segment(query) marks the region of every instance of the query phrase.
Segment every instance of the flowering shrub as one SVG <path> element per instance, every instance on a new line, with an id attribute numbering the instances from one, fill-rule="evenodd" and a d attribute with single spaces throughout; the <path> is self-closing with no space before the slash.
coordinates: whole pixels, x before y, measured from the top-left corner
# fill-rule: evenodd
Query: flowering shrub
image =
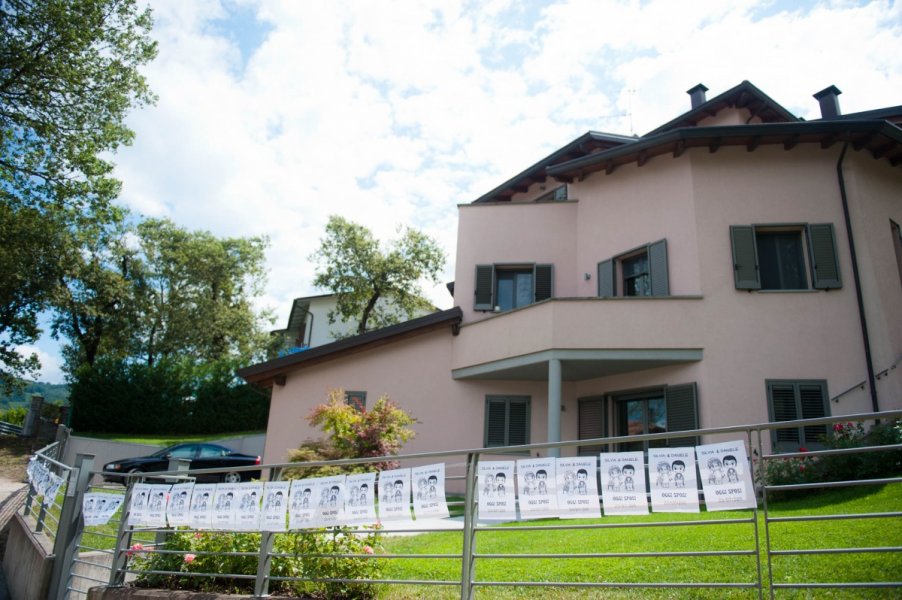
<path id="1" fill-rule="evenodd" d="M 385 395 L 376 400 L 372 407 L 354 406 L 346 403 L 344 390 L 331 389 L 327 402 L 314 407 L 307 419 L 312 426 L 321 428 L 327 437 L 319 440 L 307 440 L 298 449 L 290 451 L 288 459 L 292 462 L 301 462 L 386 456 L 397 454 L 406 442 L 416 435 L 411 426 L 418 421 Z M 360 465 L 292 468 L 285 473 L 286 478 L 313 477 L 372 470 L 386 470 L 398 467 L 395 460 Z"/>
<path id="2" fill-rule="evenodd" d="M 902 473 L 902 450 L 888 450 L 818 457 L 808 457 L 773 459 L 766 462 L 765 469 L 758 472 L 759 483 L 770 485 L 783 485 L 889 477 Z M 822 443 L 826 449 L 846 449 L 902 443 L 902 421 L 891 421 L 878 424 L 867 431 L 859 421 L 833 424 L 831 435 L 824 437 Z M 799 452 L 808 452 L 803 446 Z"/>
<path id="3" fill-rule="evenodd" d="M 139 571 L 136 586 L 153 587 L 209 592 L 253 594 L 254 579 L 235 578 L 229 575 L 256 575 L 261 538 L 259 533 L 202 532 L 177 531 L 169 536 L 163 550 L 176 552 L 163 554 L 150 552 L 137 543 L 127 552 L 131 568 Z M 294 577 L 316 579 L 378 579 L 381 575 L 380 561 L 364 557 L 375 554 L 380 548 L 378 530 L 336 529 L 314 532 L 276 534 L 272 553 L 286 555 L 272 557 L 270 575 L 274 577 Z M 370 598 L 375 594 L 372 584 L 319 581 L 272 581 L 269 592 L 328 598 Z M 223 575 L 212 577 L 193 576 L 189 573 L 217 573 Z M 351 555 L 342 557 L 322 556 L 330 554 Z M 169 574 L 151 573 L 163 570 Z"/>

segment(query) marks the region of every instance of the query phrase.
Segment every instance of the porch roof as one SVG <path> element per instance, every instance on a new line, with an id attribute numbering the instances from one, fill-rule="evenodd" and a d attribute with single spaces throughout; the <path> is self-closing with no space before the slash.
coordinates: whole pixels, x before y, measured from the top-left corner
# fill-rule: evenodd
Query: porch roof
<path id="1" fill-rule="evenodd" d="M 552 349 L 452 370 L 452 378 L 462 380 L 510 380 L 543 381 L 548 380 L 548 362 L 556 358 L 561 361 L 562 379 L 566 381 L 578 381 L 678 364 L 702 361 L 703 351 L 699 347 L 678 349 Z"/>

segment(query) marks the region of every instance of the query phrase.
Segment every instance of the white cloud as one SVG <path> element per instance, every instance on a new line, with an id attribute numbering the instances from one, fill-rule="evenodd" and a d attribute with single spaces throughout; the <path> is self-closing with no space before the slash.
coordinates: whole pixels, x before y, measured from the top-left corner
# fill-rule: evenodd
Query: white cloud
<path id="1" fill-rule="evenodd" d="M 49 352 L 34 345 L 20 345 L 16 347 L 16 351 L 21 355 L 27 356 L 33 354 L 37 354 L 41 367 L 40 373 L 37 378 L 40 381 L 55 384 L 60 384 L 65 383 L 62 368 L 60 356 L 52 351 Z"/>
<path id="2" fill-rule="evenodd" d="M 889 50 L 902 42 L 900 4 L 828 2 L 797 9 L 792 4 L 700 1 L 691 9 L 668 0 L 650 2 L 579 0 L 539 4 L 499 1 L 477 5 L 443 0 L 424 2 L 242 2 L 258 15 L 262 43 L 246 56 L 226 27 L 233 2 L 153 0 L 161 56 L 146 70 L 159 104 L 133 115 L 136 143 L 119 154 L 117 174 L 125 183 L 122 200 L 139 213 L 169 217 L 185 227 L 209 229 L 218 235 L 268 235 L 270 279 L 265 298 L 283 323 L 293 297 L 312 294 L 313 267 L 306 258 L 316 249 L 328 215 L 337 213 L 369 226 L 385 240 L 402 224 L 421 228 L 441 242 L 450 260 L 443 279 L 453 279 L 458 204 L 471 201 L 590 128 L 615 133 L 646 132 L 690 108 L 685 91 L 700 81 L 710 87 L 709 97 L 748 79 L 781 104 L 809 119 L 818 117 L 813 93 L 833 83 L 846 92 L 840 99 L 844 113 L 901 103 L 902 56 Z M 442 285 L 429 288 L 432 301 L 447 308 L 452 301 Z"/>

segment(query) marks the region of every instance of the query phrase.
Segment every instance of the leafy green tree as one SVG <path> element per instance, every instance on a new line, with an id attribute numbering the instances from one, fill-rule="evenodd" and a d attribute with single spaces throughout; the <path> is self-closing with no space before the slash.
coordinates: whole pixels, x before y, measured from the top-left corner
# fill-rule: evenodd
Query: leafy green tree
<path id="1" fill-rule="evenodd" d="M 329 220 L 320 247 L 310 258 L 318 263 L 313 285 L 330 290 L 337 298 L 336 308 L 328 314 L 330 322 L 357 320 L 357 334 L 365 333 L 369 329 L 384 327 L 415 316 L 418 311 L 430 308 L 430 304 L 423 294 L 418 282 L 425 279 L 436 283 L 445 262 L 443 251 L 433 239 L 415 229 L 404 228 L 401 237 L 384 249 L 366 227 L 333 215 Z"/>
<path id="2" fill-rule="evenodd" d="M 267 237 L 218 238 L 205 231 L 187 231 L 166 220 L 147 220 L 137 225 L 137 239 L 143 266 L 143 275 L 136 283 L 135 302 L 138 312 L 132 354 L 141 357 L 150 365 L 159 358 L 187 353 L 211 361 L 234 358 L 247 360 L 260 355 L 271 340 L 264 325 L 271 325 L 271 316 L 265 312 L 256 312 L 251 301 L 262 293 L 265 282 L 265 250 L 268 244 Z"/>
<path id="3" fill-rule="evenodd" d="M 0 377 L 5 385 L 38 367 L 36 357 L 21 356 L 15 346 L 35 341 L 39 334 L 37 315 L 47 306 L 64 273 L 65 261 L 56 260 L 75 244 L 69 236 L 91 224 L 115 222 L 121 216 L 111 202 L 119 192 L 119 182 L 111 176 L 113 166 L 107 156 L 134 137 L 123 121 L 129 110 L 155 100 L 138 69 L 154 58 L 157 45 L 148 37 L 152 23 L 149 10 L 137 8 L 135 0 L 5 0 L 0 3 L 0 181 L 0 225 L 4 233 L 0 257 L 3 275 L 0 279 Z"/>
<path id="4" fill-rule="evenodd" d="M 99 356 L 127 357 L 129 350 L 129 336 L 135 320 L 134 281 L 141 278 L 142 266 L 134 250 L 127 246 L 129 230 L 122 222 L 106 226 L 95 224 L 72 235 L 74 245 L 64 258 L 65 266 L 55 289 L 52 303 L 55 309 L 51 332 L 55 338 L 65 337 L 69 342 L 63 349 L 67 373 L 74 374 L 81 365 L 93 366 Z"/>
<path id="5" fill-rule="evenodd" d="M 67 371 L 74 377 L 82 365 L 92 366 L 99 356 L 142 362 L 152 366 L 160 360 L 190 356 L 195 363 L 229 361 L 239 364 L 262 355 L 271 339 L 265 331 L 269 315 L 255 310 L 251 300 L 262 293 L 265 277 L 264 267 L 266 238 L 218 238 L 205 231 L 189 231 L 166 220 L 146 220 L 129 229 L 111 228 L 87 235 L 67 278 L 60 287 L 53 333 L 70 341 L 66 349 Z"/>
<path id="6" fill-rule="evenodd" d="M 39 366 L 36 354 L 24 355 L 17 346 L 33 342 L 39 337 L 38 316 L 44 306 L 44 302 L 53 284 L 53 276 L 58 270 L 58 230 L 53 220 L 44 218 L 39 211 L 29 208 L 17 209 L 0 202 L 0 293 L 0 392 L 10 394 L 28 377 L 34 378 Z"/>

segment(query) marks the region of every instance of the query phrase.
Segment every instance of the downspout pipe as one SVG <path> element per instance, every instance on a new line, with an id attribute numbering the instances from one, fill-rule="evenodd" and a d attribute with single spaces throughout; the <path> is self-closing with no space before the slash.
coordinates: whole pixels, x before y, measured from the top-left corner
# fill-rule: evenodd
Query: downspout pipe
<path id="1" fill-rule="evenodd" d="M 866 316 L 861 289 L 860 275 L 851 222 L 846 187 L 842 167 L 850 142 L 845 142 L 836 165 L 838 185 L 841 198 L 850 255 L 861 330 L 864 347 L 864 353 L 867 371 L 867 379 L 871 397 L 873 412 L 879 412 L 879 407 L 875 376 Z"/>

